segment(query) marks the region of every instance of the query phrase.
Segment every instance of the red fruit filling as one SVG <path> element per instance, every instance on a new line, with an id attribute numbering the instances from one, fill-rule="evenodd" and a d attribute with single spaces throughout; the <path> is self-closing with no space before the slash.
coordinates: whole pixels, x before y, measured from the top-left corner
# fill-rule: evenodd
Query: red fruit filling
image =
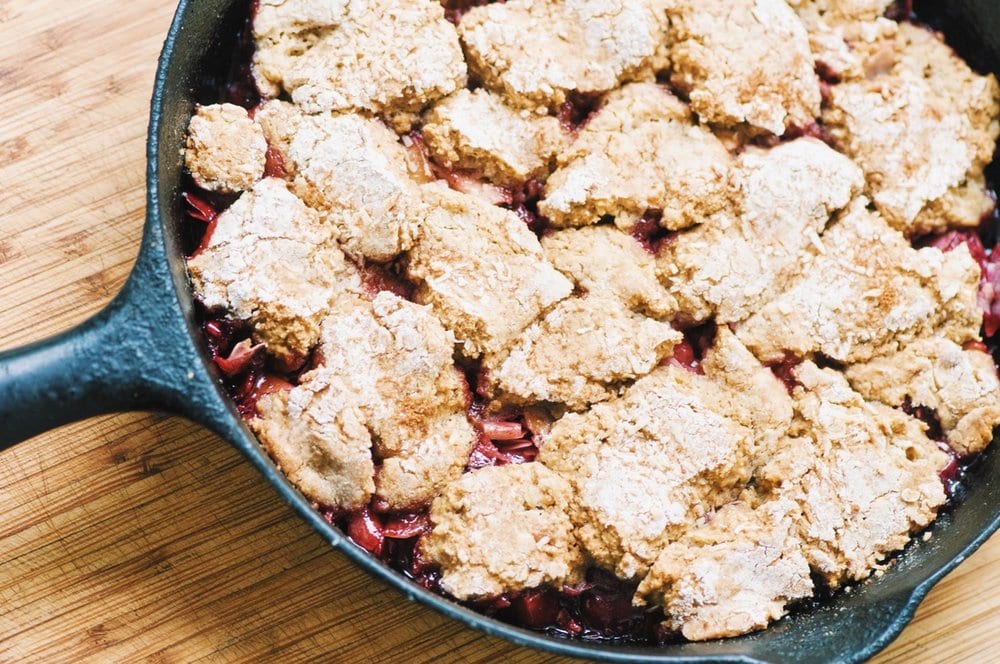
<path id="1" fill-rule="evenodd" d="M 445 8 L 445 18 L 454 24 L 458 25 L 465 13 L 473 7 L 489 4 L 496 0 L 444 0 L 443 4 Z"/>
<path id="2" fill-rule="evenodd" d="M 264 347 L 261 343 L 253 347 L 248 339 L 236 345 L 227 357 L 217 356 L 213 359 L 217 365 L 227 376 L 232 377 L 236 376 L 248 370 L 252 362 L 262 355 Z"/>
<path id="3" fill-rule="evenodd" d="M 457 170 L 438 163 L 433 160 L 427 148 L 425 139 L 419 130 L 414 130 L 405 137 L 404 144 L 407 148 L 410 167 L 427 178 L 445 181 L 451 189 L 480 198 L 494 205 L 511 205 L 515 196 L 508 188 L 495 185 L 489 182 L 479 173 Z"/>
<path id="4" fill-rule="evenodd" d="M 961 482 L 963 471 L 959 456 L 945 443 L 939 442 L 938 447 L 948 455 L 948 461 L 945 467 L 939 472 L 939 476 L 944 486 L 946 493 L 949 498 L 953 498 Z"/>
<path id="5" fill-rule="evenodd" d="M 660 225 L 662 218 L 662 210 L 649 210 L 634 227 L 631 234 L 649 253 L 656 255 L 666 245 L 675 236 Z"/>
<path id="6" fill-rule="evenodd" d="M 281 151 L 269 145 L 266 154 L 265 177 L 274 177 L 284 179 L 287 177 L 287 171 L 284 160 L 284 157 Z"/>
<path id="7" fill-rule="evenodd" d="M 795 357 L 789 357 L 781 361 L 768 365 L 774 375 L 783 382 L 790 395 L 794 392 L 795 387 L 799 385 L 798 381 L 795 375 L 795 369 L 802 362 Z"/>
<path id="8" fill-rule="evenodd" d="M 187 205 L 186 215 L 190 218 L 206 224 L 201 229 L 195 249 L 189 254 L 189 258 L 194 258 L 203 251 L 210 241 L 218 222 L 219 212 L 216 207 L 203 199 L 189 192 L 183 192 L 182 196 Z"/>
<path id="9" fill-rule="evenodd" d="M 487 415 L 487 404 L 483 401 L 475 400 L 469 409 L 469 418 L 478 433 L 478 441 L 471 453 L 467 465 L 468 471 L 485 467 L 527 463 L 535 461 L 539 452 L 534 432 L 545 424 L 537 413 L 527 416 L 524 411 L 508 412 Z"/>
<path id="10" fill-rule="evenodd" d="M 700 373 L 701 368 L 699 359 L 693 346 L 687 342 L 687 340 L 676 345 L 673 350 L 673 354 L 670 361 L 683 367 L 694 373 Z"/>
<path id="11" fill-rule="evenodd" d="M 404 278 L 393 271 L 390 266 L 374 264 L 367 264 L 360 267 L 363 285 L 371 298 L 384 291 L 390 292 L 406 300 L 413 300 L 414 286 Z"/>
<path id="12" fill-rule="evenodd" d="M 387 518 L 382 530 L 385 537 L 393 539 L 408 539 L 418 537 L 430 531 L 431 526 L 429 518 L 426 513 L 411 513 L 409 514 L 403 514 Z"/>
<path id="13" fill-rule="evenodd" d="M 544 187 L 543 183 L 536 179 L 528 179 L 521 187 L 510 190 L 511 201 L 501 206 L 513 211 L 528 227 L 532 232 L 541 237 L 548 227 L 548 220 L 538 212 L 538 203 L 542 196 Z"/>
<path id="14" fill-rule="evenodd" d="M 557 115 L 563 129 L 569 132 L 577 132 L 584 127 L 597 112 L 601 97 L 600 95 L 570 92 L 567 100 L 559 107 Z"/>
<path id="15" fill-rule="evenodd" d="M 383 526 L 378 516 L 373 513 L 370 508 L 366 507 L 360 511 L 353 514 L 348 518 L 347 534 L 355 543 L 376 556 L 381 556 L 383 552 L 383 547 L 385 540 L 385 535 L 383 531 Z"/>

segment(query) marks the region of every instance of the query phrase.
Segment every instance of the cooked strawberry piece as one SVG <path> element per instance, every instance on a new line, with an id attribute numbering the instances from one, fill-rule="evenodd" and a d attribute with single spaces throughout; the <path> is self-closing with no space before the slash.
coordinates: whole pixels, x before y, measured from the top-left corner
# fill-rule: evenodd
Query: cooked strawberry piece
<path id="1" fill-rule="evenodd" d="M 546 627 L 556 622 L 560 611 L 559 598 L 557 593 L 551 590 L 530 590 L 523 593 L 513 599 L 511 604 L 515 617 L 520 624 L 532 628 L 538 629 Z"/>
<path id="2" fill-rule="evenodd" d="M 285 179 L 287 175 L 287 170 L 284 161 L 283 154 L 272 146 L 269 146 L 266 154 L 265 177 L 273 177 Z"/>
<path id="3" fill-rule="evenodd" d="M 473 174 L 455 171 L 445 172 L 444 178 L 451 189 L 480 198 L 493 205 L 510 205 L 513 200 L 511 192 L 506 188 L 492 184 Z"/>
<path id="4" fill-rule="evenodd" d="M 684 341 L 674 347 L 673 351 L 673 355 L 670 361 L 674 362 L 687 369 L 695 373 L 699 372 L 700 363 L 696 355 L 694 347 L 688 342 Z"/>
<path id="5" fill-rule="evenodd" d="M 213 206 L 195 195 L 185 191 L 182 196 L 188 205 L 187 215 L 191 218 L 203 222 L 207 224 L 199 244 L 189 258 L 195 258 L 209 243 L 213 234 L 218 221 L 219 211 Z"/>
<path id="6" fill-rule="evenodd" d="M 576 636 L 582 634 L 584 628 L 580 623 L 573 618 L 569 612 L 565 610 L 561 610 L 557 616 L 556 625 L 570 634 Z"/>
<path id="7" fill-rule="evenodd" d="M 377 296 L 379 292 L 387 291 L 407 300 L 412 300 L 414 288 L 412 284 L 393 272 L 386 266 L 374 264 L 368 264 L 361 268 L 361 274 L 363 285 L 371 297 Z"/>
<path id="8" fill-rule="evenodd" d="M 382 555 L 385 538 L 383 527 L 378 517 L 367 507 L 349 517 L 347 534 L 355 543 L 376 556 Z"/>
<path id="9" fill-rule="evenodd" d="M 785 385 L 790 395 L 798 384 L 799 384 L 795 376 L 795 368 L 800 364 L 800 360 L 793 358 L 787 358 L 786 360 L 774 364 L 768 365 L 771 370 Z"/>
<path id="10" fill-rule="evenodd" d="M 966 342 L 963 346 L 963 350 L 973 350 L 989 354 L 989 349 L 986 344 L 981 341 L 977 340 L 973 340 Z"/>
<path id="11" fill-rule="evenodd" d="M 606 571 L 594 568 L 589 571 L 587 577 L 591 587 L 580 595 L 580 609 L 587 626 L 596 631 L 604 633 L 626 633 L 639 631 L 645 624 L 645 610 L 633 606 L 632 600 L 635 590 L 634 585 L 623 581 Z"/>
<path id="12" fill-rule="evenodd" d="M 937 237 L 931 241 L 930 246 L 937 248 L 944 252 L 950 251 L 964 244 L 966 244 L 971 255 L 976 262 L 984 269 L 989 260 L 981 240 L 975 232 L 971 231 L 950 231 Z"/>
<path id="13" fill-rule="evenodd" d="M 489 439 L 493 441 L 511 441 L 520 439 L 525 435 L 524 428 L 520 423 L 508 421 L 487 420 L 482 422 L 482 430 L 484 435 Z"/>
<path id="14" fill-rule="evenodd" d="M 393 539 L 407 539 L 417 537 L 429 531 L 430 529 L 430 522 L 427 513 L 419 513 L 403 514 L 387 518 L 382 529 L 383 536 Z"/>
<path id="15" fill-rule="evenodd" d="M 649 210 L 635 226 L 632 231 L 632 236 L 650 253 L 655 255 L 658 254 L 664 243 L 669 241 L 670 233 L 659 224 L 662 218 L 662 212 L 655 210 Z"/>
<path id="16" fill-rule="evenodd" d="M 253 347 L 249 339 L 236 345 L 227 357 L 215 356 L 215 362 L 226 375 L 232 377 L 240 374 L 247 370 L 252 361 L 262 353 L 264 347 L 261 343 Z"/>
<path id="17" fill-rule="evenodd" d="M 473 7 L 488 4 L 494 0 L 446 0 L 443 3 L 445 7 L 445 18 L 453 24 L 458 25 L 463 15 Z"/>
<path id="18" fill-rule="evenodd" d="M 295 387 L 283 378 L 270 374 L 264 373 L 251 362 L 251 370 L 247 372 L 245 379 L 234 395 L 238 410 L 244 418 L 251 419 L 257 416 L 257 404 L 260 399 L 269 394 L 285 390 L 290 390 Z"/>
<path id="19" fill-rule="evenodd" d="M 600 95 L 583 95 L 575 92 L 570 94 L 569 99 L 559 107 L 557 116 L 564 129 L 571 132 L 576 132 L 583 128 L 595 114 L 601 97 Z"/>

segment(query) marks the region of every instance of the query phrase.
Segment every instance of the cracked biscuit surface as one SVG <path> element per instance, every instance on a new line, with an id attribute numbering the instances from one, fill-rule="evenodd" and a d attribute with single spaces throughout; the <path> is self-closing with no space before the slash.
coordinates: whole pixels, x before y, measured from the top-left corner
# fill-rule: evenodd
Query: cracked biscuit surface
<path id="1" fill-rule="evenodd" d="M 692 108 L 705 122 L 726 127 L 746 126 L 753 130 L 782 135 L 788 127 L 809 125 L 819 116 L 821 97 L 806 30 L 792 9 L 782 0 L 668 0 L 671 82 L 689 96 Z"/>
<path id="2" fill-rule="evenodd" d="M 190 122 L 185 153 L 185 164 L 197 185 L 203 189 L 225 193 L 243 192 L 252 188 L 254 184 L 264 176 L 268 146 L 263 132 L 252 120 L 245 109 L 231 104 L 219 104 L 198 107 Z"/>
<path id="3" fill-rule="evenodd" d="M 848 580 L 864 580 L 888 554 L 905 546 L 912 533 L 929 524 L 947 498 L 938 474 L 947 463 L 947 456 L 925 435 L 925 425 L 901 412 L 876 403 L 869 403 L 852 390 L 841 373 L 805 362 L 794 370 L 800 385 L 795 391 L 796 421 L 787 437 L 757 477 L 761 485 L 799 504 L 803 516 L 797 523 L 804 554 L 811 565 L 833 588 Z"/>
<path id="4" fill-rule="evenodd" d="M 914 250 L 903 236 L 866 208 L 865 199 L 858 199 L 823 236 L 810 259 L 801 262 L 800 274 L 789 288 L 756 312 L 737 328 L 739 337 L 759 358 L 778 362 L 788 354 L 802 358 L 818 353 L 839 362 L 862 362 L 880 354 L 892 352 L 921 337 L 935 333 L 960 344 L 977 339 L 983 318 L 977 302 L 980 268 L 965 249 L 944 253 L 932 248 Z"/>
<path id="5" fill-rule="evenodd" d="M 951 226 L 976 226 L 994 204 L 985 187 L 983 168 L 991 161 L 1000 129 L 1000 88 L 994 75 L 976 75 L 937 35 L 916 26 L 901 23 L 895 45 L 896 62 L 888 70 L 858 81 L 848 81 L 832 87 L 829 107 L 823 112 L 823 120 L 842 149 L 865 170 L 869 195 L 887 221 L 895 227 L 912 235 Z"/>
<path id="6" fill-rule="evenodd" d="M 336 229 L 339 240 L 347 251 L 357 256 L 377 262 L 390 260 L 410 248 L 423 210 L 418 183 L 408 169 L 405 149 L 393 132 L 377 121 L 353 114 L 311 116 L 299 115 L 295 120 L 295 129 L 287 144 L 286 161 L 294 172 L 293 190 L 330 225 Z M 291 113 L 287 108 L 280 113 Z"/>
<path id="7" fill-rule="evenodd" d="M 734 398 L 722 385 L 677 366 L 665 366 L 636 382 L 621 398 L 593 406 L 586 414 L 567 414 L 554 425 L 541 450 L 539 461 L 559 473 L 574 486 L 570 512 L 581 544 L 596 562 L 624 578 L 638 578 L 646 574 L 665 545 L 702 515 L 732 500 L 748 479 L 753 432 L 726 414 Z"/>
<path id="8" fill-rule="evenodd" d="M 795 9 L 807 30 L 810 44 L 817 66 L 825 70 L 827 77 L 842 80 L 863 78 L 870 73 L 874 73 L 896 56 L 891 42 L 897 33 L 899 24 L 882 16 L 892 4 L 892 0 L 790 0 L 789 4 Z"/>
<path id="9" fill-rule="evenodd" d="M 558 227 L 598 224 L 605 216 L 613 217 L 618 226 L 629 230 L 651 209 L 661 210 L 663 227 L 676 230 L 696 224 L 725 205 L 725 185 L 731 158 L 721 142 L 707 129 L 695 125 L 685 104 L 655 83 L 633 83 L 608 95 L 604 104 L 566 151 L 559 156 L 560 167 L 548 180 L 539 211 Z"/>
<path id="10" fill-rule="evenodd" d="M 568 140 L 555 117 L 541 116 L 507 106 L 500 97 L 482 89 L 471 91 L 463 89 L 435 104 L 425 116 L 422 131 L 431 154 L 438 162 L 448 167 L 480 172 L 492 182 L 507 185 L 518 185 L 530 179 L 547 176 L 554 157 Z"/>
<path id="11" fill-rule="evenodd" d="M 538 240 L 514 213 L 488 204 L 475 197 L 445 190 L 436 191 L 436 202 L 424 220 L 407 265 L 407 275 L 419 283 L 417 301 L 432 305 L 436 314 L 455 335 L 464 354 L 471 357 L 502 351 L 547 309 L 569 296 L 573 289 L 573 285 L 545 260 Z"/>
<path id="12" fill-rule="evenodd" d="M 703 321 L 714 315 L 721 324 L 744 320 L 777 294 L 784 290 L 795 273 L 806 249 L 816 243 L 834 213 L 847 206 L 863 185 L 863 175 L 852 162 L 816 139 L 802 138 L 768 150 L 750 148 L 739 157 L 733 170 L 729 194 L 732 202 L 728 209 L 688 232 L 683 233 L 661 250 L 658 261 L 660 274 L 679 303 L 680 310 L 692 320 Z"/>
<path id="13" fill-rule="evenodd" d="M 259 6 L 254 32 L 257 46 L 254 57 L 254 69 L 258 85 L 269 97 L 276 98 L 283 89 L 297 105 L 312 114 L 332 111 L 357 111 L 383 115 L 405 129 L 427 103 L 451 93 L 466 83 L 466 69 L 454 26 L 445 20 L 443 7 L 434 0 L 337 0 L 325 2 L 267 0 Z"/>
<path id="14" fill-rule="evenodd" d="M 668 617 L 667 626 L 692 640 L 703 640 L 736 636 L 762 628 L 783 615 L 788 602 L 811 596 L 813 589 L 809 566 L 802 552 L 794 521 L 799 507 L 792 500 L 780 499 L 767 502 L 756 508 L 745 502 L 732 503 L 709 515 L 706 522 L 690 529 L 683 537 L 667 545 L 649 573 L 638 587 L 637 597 L 663 606 Z"/>
<path id="15" fill-rule="evenodd" d="M 649 373 L 684 337 L 669 325 L 630 311 L 616 298 L 599 295 L 588 295 L 583 297 L 564 300 L 540 321 L 527 330 L 508 352 L 497 358 L 487 358 L 485 364 L 490 381 L 495 387 L 495 396 L 506 403 L 558 402 L 578 411 L 593 403 L 606 400 L 615 395 L 619 386 Z"/>
<path id="16" fill-rule="evenodd" d="M 604 225 L 556 231 L 543 236 L 541 243 L 547 259 L 561 272 L 568 277 L 579 287 L 591 293 L 604 293 L 618 297 L 630 310 L 639 311 L 660 319 L 668 318 L 677 312 L 677 302 L 659 282 L 654 258 L 636 239 L 612 226 Z"/>
<path id="17" fill-rule="evenodd" d="M 974 454 L 982 451 L 992 440 L 994 428 L 1000 424 L 1000 384 L 995 363 L 990 355 L 977 349 L 964 350 L 952 341 L 937 337 L 918 340 L 896 353 L 846 368 L 845 373 L 853 388 L 870 400 L 876 400 L 891 406 L 900 407 L 907 403 L 915 407 L 929 408 L 936 416 L 949 445 L 960 454 Z"/>
<path id="18" fill-rule="evenodd" d="M 602 2 L 587 0 L 512 0 L 473 8 L 462 18 L 458 28 L 471 70 L 480 77 L 487 88 L 502 94 L 512 103 L 530 110 L 556 109 L 574 93 L 590 94 L 611 91 L 622 82 L 648 76 L 665 67 L 662 34 L 666 19 L 663 10 L 664 0 L 609 0 Z"/>
<path id="19" fill-rule="evenodd" d="M 250 321 L 255 340 L 266 345 L 268 352 L 293 364 L 296 358 L 303 360 L 319 339 L 321 323 L 339 299 L 361 291 L 360 275 L 336 243 L 330 228 L 326 227 L 309 208 L 292 194 L 283 181 L 267 177 L 220 215 L 214 231 L 201 251 L 188 261 L 188 270 L 199 298 L 208 309 L 225 309 L 240 319 Z"/>
<path id="20" fill-rule="evenodd" d="M 453 339 L 427 309 L 383 291 L 370 302 L 361 298 L 344 298 L 324 322 L 317 368 L 303 376 L 298 387 L 262 398 L 257 419 L 251 422 L 266 447 L 284 468 L 310 479 L 304 493 L 332 508 L 356 509 L 375 496 L 391 509 L 400 510 L 426 503 L 435 497 L 448 481 L 459 477 L 477 438 L 466 416 L 465 384 L 453 365 Z M 343 475 L 358 485 L 353 492 L 344 483 Z M 377 475 L 374 458 L 380 461 Z"/>
<path id="21" fill-rule="evenodd" d="M 433 528 L 422 544 L 422 552 L 442 566 L 442 587 L 461 600 L 495 596 L 505 592 L 534 588 L 547 584 L 557 587 L 575 582 L 582 572 L 584 560 L 567 513 L 570 490 L 569 484 L 539 463 L 485 468 L 470 472 L 447 486 L 442 494 L 432 502 L 430 517 Z"/>

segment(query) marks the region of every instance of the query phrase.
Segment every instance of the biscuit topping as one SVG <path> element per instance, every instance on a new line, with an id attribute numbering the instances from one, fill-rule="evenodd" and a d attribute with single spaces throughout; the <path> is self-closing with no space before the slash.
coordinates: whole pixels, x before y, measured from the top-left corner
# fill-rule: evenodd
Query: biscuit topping
<path id="1" fill-rule="evenodd" d="M 987 180 L 1000 129 L 1000 83 L 975 71 L 921 23 L 895 21 L 902 5 L 880 0 L 261 0 L 253 2 L 253 63 L 243 48 L 219 97 L 244 103 L 196 106 L 186 139 L 183 244 L 211 359 L 239 411 L 280 470 L 348 539 L 422 586 L 525 628 L 584 639 L 634 643 L 725 638 L 763 629 L 814 596 L 878 576 L 959 492 L 966 465 L 990 443 L 1000 422 L 1000 254 L 984 243 L 997 236 L 996 205 Z"/>
<path id="2" fill-rule="evenodd" d="M 556 109 L 574 94 L 592 94 L 610 91 L 624 81 L 650 75 L 666 66 L 662 37 L 665 21 L 662 0 L 609 0 L 602 2 L 587 0 L 512 0 L 473 8 L 462 18 L 458 28 L 471 70 L 492 90 L 501 93 L 513 103 L 531 110 Z"/>
<path id="3" fill-rule="evenodd" d="M 730 127 L 745 125 L 751 129 L 781 135 L 789 127 L 807 125 L 819 116 L 821 99 L 818 79 L 813 70 L 813 60 L 806 31 L 800 20 L 783 0 L 669 0 L 670 27 L 668 40 L 672 65 L 671 82 L 679 89 L 689 95 L 692 108 L 705 122 Z"/>
<path id="4" fill-rule="evenodd" d="M 982 170 L 992 159 L 1000 127 L 1000 86 L 994 76 L 981 76 L 973 72 L 935 34 L 908 24 L 901 24 L 894 51 L 897 61 L 888 71 L 857 81 L 848 81 L 832 88 L 830 105 L 822 118 L 846 153 L 867 173 L 868 193 L 886 220 L 894 227 L 911 234 L 955 226 L 976 226 L 995 204 L 987 193 Z"/>
<path id="5" fill-rule="evenodd" d="M 580 575 L 584 561 L 567 514 L 570 486 L 556 474 L 538 463 L 485 468 L 471 472 L 448 485 L 432 504 L 430 513 L 433 529 L 422 545 L 424 554 L 440 563 L 442 570 L 441 587 L 460 599 L 495 596 L 502 593 L 550 585 L 572 584 Z"/>
<path id="6" fill-rule="evenodd" d="M 186 151 L 186 165 L 198 186 L 206 190 L 230 193 L 247 191 L 264 176 L 268 145 L 261 130 L 253 122 L 245 109 L 231 104 L 223 104 L 199 107 L 190 123 Z"/>
<path id="7" fill-rule="evenodd" d="M 330 111 L 358 111 L 379 114 L 407 129 L 416 114 L 429 102 L 449 94 L 465 84 L 466 70 L 454 26 L 445 20 L 443 7 L 434 0 L 335 0 L 327 3 L 310 0 L 266 0 L 260 3 L 254 26 L 257 48 L 254 58 L 254 68 L 260 89 L 271 98 L 284 91 L 306 112 L 315 114 Z"/>
<path id="8" fill-rule="evenodd" d="M 721 209 L 725 203 L 725 183 L 731 158 L 720 141 L 704 128 L 695 126 L 685 104 L 655 83 L 635 83 L 608 95 L 605 104 L 582 130 L 577 139 L 559 158 L 560 167 L 549 180 L 538 210 L 558 226 L 583 226 L 598 223 L 605 216 L 614 217 L 616 225 L 630 231 L 649 209 L 662 210 L 662 226 L 671 229 L 684 228 L 700 222 L 708 215 Z"/>

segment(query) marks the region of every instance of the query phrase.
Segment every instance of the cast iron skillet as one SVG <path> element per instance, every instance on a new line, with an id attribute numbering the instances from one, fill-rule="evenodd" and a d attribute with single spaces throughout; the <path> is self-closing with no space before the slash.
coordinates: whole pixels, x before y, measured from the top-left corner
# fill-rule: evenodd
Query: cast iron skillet
<path id="1" fill-rule="evenodd" d="M 320 517 L 264 454 L 222 388 L 219 374 L 201 344 L 180 241 L 181 212 L 178 203 L 182 169 L 181 149 L 199 78 L 232 48 L 231 28 L 246 3 L 235 0 L 181 0 L 161 57 L 153 96 L 148 142 L 147 217 L 140 255 L 127 284 L 106 310 L 74 330 L 26 348 L 0 354 L 0 449 L 67 422 L 116 411 L 153 409 L 182 415 L 213 430 L 241 451 L 305 521 L 356 564 L 406 594 L 467 625 L 548 652 L 617 662 L 801 662 L 865 660 L 883 648 L 902 631 L 931 587 L 967 557 L 1000 526 L 1000 450 L 995 443 L 969 472 L 967 493 L 962 502 L 936 520 L 930 541 L 914 544 L 883 577 L 806 610 L 799 611 L 762 632 L 730 640 L 651 647 L 622 646 L 561 640 L 498 622 L 416 586 L 356 546 Z M 977 66 L 1000 71 L 1000 6 L 992 0 L 953 0 L 943 4 L 957 27 L 953 43 Z"/>

